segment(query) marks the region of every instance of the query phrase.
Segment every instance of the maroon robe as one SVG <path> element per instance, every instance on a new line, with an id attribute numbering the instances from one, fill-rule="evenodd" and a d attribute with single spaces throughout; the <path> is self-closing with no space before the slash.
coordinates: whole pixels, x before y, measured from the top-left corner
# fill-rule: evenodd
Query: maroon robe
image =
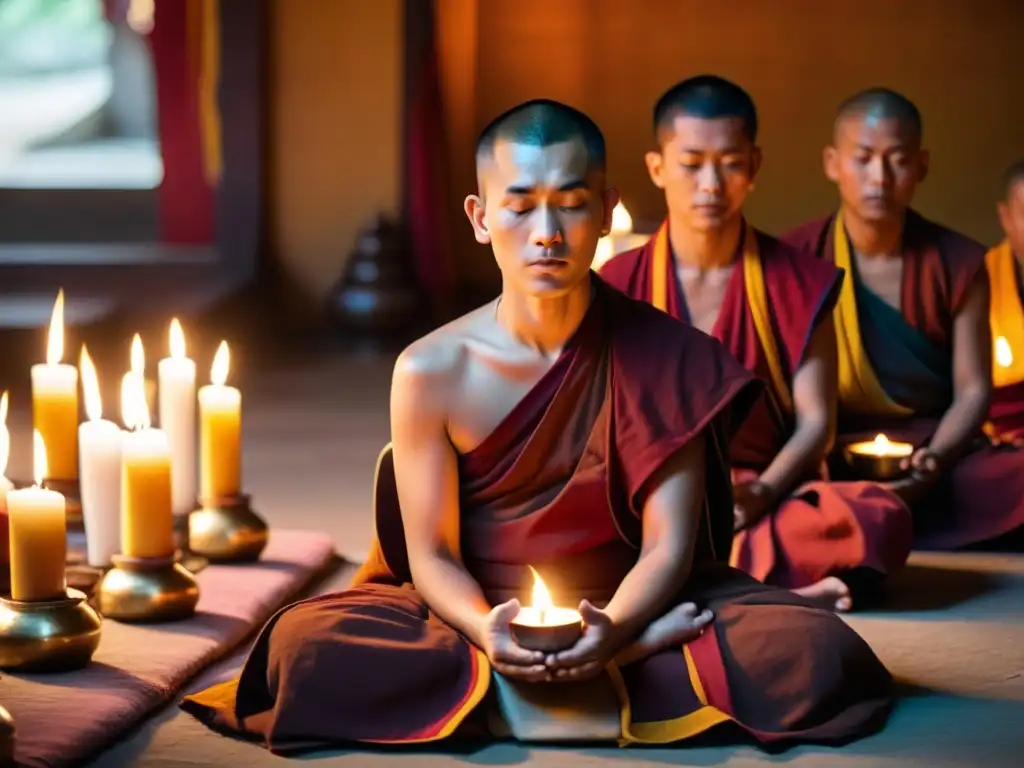
<path id="1" fill-rule="evenodd" d="M 908 509 L 894 494 L 874 483 L 862 482 L 828 482 L 824 467 L 808 475 L 798 487 L 758 521 L 734 537 L 731 563 L 764 582 L 787 588 L 807 587 L 830 575 L 843 576 L 861 568 L 886 575 L 904 566 L 912 544 L 912 523 Z M 741 257 L 734 268 L 712 333 L 749 370 L 770 385 L 730 444 L 734 483 L 752 480 L 765 470 L 792 434 L 796 424 L 790 403 L 793 377 L 804 359 L 813 329 L 834 307 L 843 276 L 837 268 L 783 244 L 767 234 L 754 230 L 777 354 L 788 392 L 780 393 L 772 382 L 766 351 L 758 336 Z M 602 267 L 601 274 L 609 283 L 635 298 L 650 302 L 656 237 L 642 247 L 616 256 Z M 685 301 L 673 259 L 667 259 L 667 312 L 677 318 L 687 321 Z"/>
<path id="2" fill-rule="evenodd" d="M 608 670 L 621 701 L 625 740 L 663 743 L 687 738 L 729 720 L 761 740 L 845 741 L 881 727 L 890 708 L 891 677 L 863 640 L 831 612 L 819 610 L 789 591 L 770 588 L 723 564 L 731 537 L 731 488 L 725 456 L 718 450 L 761 392 L 755 380 L 714 341 L 644 304 L 627 299 L 595 278 L 596 296 L 585 319 L 556 364 L 481 445 L 460 458 L 462 557 L 492 602 L 529 594 L 528 564 L 542 571 L 564 603 L 580 595 L 602 603 L 611 597 L 638 557 L 641 508 L 647 482 L 667 458 L 702 433 L 707 440 L 707 494 L 692 574 L 678 600 L 695 600 L 716 612 L 713 627 L 684 648 L 671 648 L 628 666 Z M 432 613 L 411 583 L 392 469 L 385 451 L 378 469 L 375 514 L 378 535 L 372 556 L 348 591 L 303 601 L 279 612 L 261 633 L 239 679 L 186 698 L 184 707 L 215 729 L 260 740 L 276 751 L 344 742 L 412 743 L 468 733 L 478 721 L 491 673 L 486 656 Z"/>
<path id="3" fill-rule="evenodd" d="M 925 445 L 952 400 L 953 323 L 973 282 L 985 279 L 985 246 L 908 210 L 904 231 L 903 275 L 900 311 L 889 310 L 894 317 L 866 317 L 865 312 L 885 313 L 883 302 L 858 282 L 858 307 L 864 348 L 886 393 L 897 403 L 912 412 L 909 416 L 886 416 L 858 412 L 840 403 L 840 434 L 832 466 L 837 473 L 845 471 L 841 455 L 842 446 L 884 433 L 891 439 Z M 997 538 L 1024 526 L 1024 452 L 1009 446 L 993 447 L 981 433 L 970 451 L 942 478 L 930 496 L 914 507 L 915 547 L 930 549 L 953 549 Z M 783 236 L 782 240 L 829 261 L 834 261 L 834 215 L 804 225 Z M 868 322 L 878 327 L 872 334 Z"/>

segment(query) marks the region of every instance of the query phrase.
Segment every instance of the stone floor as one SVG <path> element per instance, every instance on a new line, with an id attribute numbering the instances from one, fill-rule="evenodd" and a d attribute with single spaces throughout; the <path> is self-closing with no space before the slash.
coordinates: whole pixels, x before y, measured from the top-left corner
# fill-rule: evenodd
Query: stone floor
<path id="1" fill-rule="evenodd" d="M 333 751 L 303 758 L 321 766 L 408 766 L 475 765 L 587 766 L 690 764 L 747 767 L 784 763 L 799 768 L 918 766 L 931 768 L 1020 765 L 1024 723 L 1024 558 L 1008 554 L 916 555 L 908 569 L 893 581 L 889 606 L 849 618 L 902 683 L 905 694 L 885 732 L 839 750 L 807 747 L 772 756 L 748 746 L 690 746 L 682 749 L 544 748 L 501 743 L 468 753 L 421 750 L 403 753 L 359 750 Z M 252 369 L 244 378 L 245 484 L 272 525 L 323 529 L 333 534 L 339 553 L 356 562 L 366 553 L 373 528 L 369 517 L 370 487 L 376 453 L 388 438 L 387 401 L 390 365 L 389 359 L 293 350 L 287 354 L 260 351 L 249 355 Z M 272 766 L 286 763 L 258 747 L 217 736 L 171 706 L 92 762 L 92 766 L 166 768 L 177 766 Z M 239 654 L 209 670 L 189 688 L 230 676 L 242 659 Z M 27 425 L 24 397 L 18 397 L 12 423 L 22 432 Z M 320 591 L 343 587 L 352 569 L 344 568 L 320 587 Z"/>

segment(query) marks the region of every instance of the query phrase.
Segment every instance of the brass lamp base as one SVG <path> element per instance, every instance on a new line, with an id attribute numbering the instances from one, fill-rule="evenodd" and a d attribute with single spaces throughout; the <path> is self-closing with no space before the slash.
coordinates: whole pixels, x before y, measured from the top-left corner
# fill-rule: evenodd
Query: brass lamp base
<path id="1" fill-rule="evenodd" d="M 267 544 L 269 532 L 266 522 L 251 509 L 249 495 L 242 495 L 205 502 L 189 516 L 189 550 L 206 558 L 213 563 L 246 562 L 257 560 Z"/>
<path id="2" fill-rule="evenodd" d="M 65 598 L 48 601 L 16 601 L 7 597 L 0 597 L 0 668 L 19 672 L 60 672 L 81 668 L 88 664 L 100 641 L 101 618 L 87 602 L 85 594 L 77 590 L 68 589 Z"/>
<path id="3" fill-rule="evenodd" d="M 103 616 L 123 622 L 154 623 L 182 620 L 193 615 L 199 598 L 199 588 L 194 576 L 180 564 L 174 556 L 163 558 L 130 558 L 116 554 L 112 559 L 113 567 L 106 572 L 96 589 L 95 603 Z"/>

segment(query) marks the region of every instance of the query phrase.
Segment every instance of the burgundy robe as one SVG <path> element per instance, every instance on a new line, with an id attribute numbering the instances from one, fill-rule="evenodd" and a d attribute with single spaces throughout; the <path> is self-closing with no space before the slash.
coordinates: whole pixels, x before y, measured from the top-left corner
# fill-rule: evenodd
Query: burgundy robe
<path id="1" fill-rule="evenodd" d="M 973 281 L 985 279 L 985 246 L 908 210 L 905 224 L 901 308 L 894 310 L 851 275 L 857 287 L 857 307 L 863 349 L 886 395 L 908 412 L 904 415 L 882 415 L 851 407 L 840 397 L 840 435 L 832 466 L 837 473 L 846 471 L 840 454 L 843 446 L 884 432 L 890 439 L 910 442 L 917 446 L 926 444 L 952 400 L 953 324 Z M 995 447 L 980 433 L 972 449 L 937 485 L 932 494 L 913 509 L 916 547 L 927 549 L 953 549 L 997 538 L 1024 526 L 1024 452 L 1009 446 Z M 831 262 L 834 258 L 834 215 L 802 225 L 781 239 Z"/>
<path id="2" fill-rule="evenodd" d="M 600 602 L 609 599 L 637 559 L 644 486 L 664 461 L 701 433 L 707 439 L 707 495 L 692 574 L 678 600 L 695 600 L 715 611 L 715 623 L 699 639 L 621 668 L 607 669 L 622 703 L 624 740 L 657 744 L 683 739 L 730 720 L 760 740 L 844 741 L 880 728 L 889 712 L 891 677 L 863 640 L 834 614 L 813 607 L 793 593 L 768 587 L 723 564 L 731 537 L 731 487 L 725 458 L 718 449 L 761 391 L 756 382 L 714 340 L 612 290 L 595 277 L 596 296 L 583 322 L 556 364 L 480 446 L 460 458 L 462 558 L 491 601 L 530 594 L 529 564 L 541 570 L 563 602 L 581 595 Z M 349 590 L 300 602 L 279 612 L 261 633 L 239 679 L 186 698 L 183 706 L 216 730 L 258 739 L 277 751 L 345 742 L 412 743 L 471 733 L 478 724 L 491 673 L 486 656 L 432 613 L 411 583 L 393 473 L 385 450 L 378 471 L 374 513 L 378 535 L 372 555 Z"/>
<path id="3" fill-rule="evenodd" d="M 754 479 L 766 469 L 796 428 L 791 394 L 793 377 L 803 361 L 813 329 L 834 307 L 843 275 L 839 269 L 783 244 L 765 233 L 753 230 L 763 275 L 774 349 L 767 352 L 759 337 L 741 255 L 733 271 L 712 333 L 745 367 L 770 385 L 730 444 L 734 483 Z M 889 574 L 905 565 L 913 539 L 910 512 L 897 497 L 877 484 L 865 482 L 827 482 L 824 467 L 813 473 L 761 519 L 734 537 L 731 563 L 764 582 L 788 588 L 806 587 L 830 575 L 843 575 L 865 568 L 879 574 Z M 658 233 L 645 246 L 616 256 L 602 267 L 601 274 L 609 283 L 635 298 L 650 302 Z M 687 321 L 685 301 L 672 257 L 666 261 L 667 313 Z M 768 354 L 776 355 L 783 382 L 774 383 Z"/>

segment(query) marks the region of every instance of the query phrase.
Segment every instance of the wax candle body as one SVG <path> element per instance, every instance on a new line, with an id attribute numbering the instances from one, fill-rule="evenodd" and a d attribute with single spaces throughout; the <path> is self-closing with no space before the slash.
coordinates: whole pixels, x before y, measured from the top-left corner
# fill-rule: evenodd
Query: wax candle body
<path id="1" fill-rule="evenodd" d="M 174 551 L 171 499 L 171 480 L 170 451 L 166 437 L 161 430 L 144 429 L 123 434 L 122 449 L 121 546 L 122 554 L 134 558 L 154 558 L 172 556 Z"/>
<path id="2" fill-rule="evenodd" d="M 187 514 L 195 509 L 198 494 L 197 479 L 197 454 L 196 395 L 195 386 L 197 369 L 193 360 L 186 358 L 164 358 L 158 365 L 159 389 L 159 427 L 168 437 L 171 455 L 172 489 L 172 508 L 175 515 Z"/>
<path id="3" fill-rule="evenodd" d="M 59 599 L 66 595 L 66 579 L 65 574 L 67 547 L 66 536 L 66 509 L 64 496 L 55 491 L 35 487 L 27 489 L 10 491 L 7 495 L 10 537 L 11 597 L 19 601 L 41 601 Z"/>
<path id="4" fill-rule="evenodd" d="M 79 427 L 80 474 L 80 488 L 83 518 L 87 542 L 87 561 L 90 566 L 104 567 L 110 564 L 111 556 L 120 552 L 121 506 L 121 451 L 122 433 L 119 427 L 111 421 L 98 419 L 84 422 Z"/>
<path id="5" fill-rule="evenodd" d="M 46 445 L 47 453 L 48 478 L 60 480 L 74 480 L 78 478 L 78 371 L 74 366 L 66 364 L 38 364 L 31 367 L 34 429 L 40 433 Z"/>
<path id="6" fill-rule="evenodd" d="M 241 436 L 241 394 L 237 388 L 221 385 L 206 385 L 199 390 L 201 467 L 200 480 L 200 495 L 205 501 L 240 494 L 241 482 L 240 450 Z"/>
<path id="7" fill-rule="evenodd" d="M 6 496 L 14 487 L 12 482 L 5 477 L 0 476 L 0 514 L 6 513 Z M 3 553 L 0 553 L 0 560 L 3 560 Z"/>

